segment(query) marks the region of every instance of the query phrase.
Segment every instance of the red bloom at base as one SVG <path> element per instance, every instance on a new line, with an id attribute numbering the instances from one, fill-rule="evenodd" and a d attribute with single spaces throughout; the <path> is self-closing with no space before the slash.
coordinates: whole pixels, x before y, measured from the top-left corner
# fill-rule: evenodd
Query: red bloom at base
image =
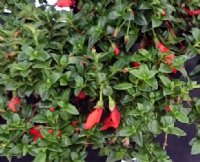
<path id="1" fill-rule="evenodd" d="M 72 7 L 74 4 L 74 0 L 58 0 L 55 5 L 59 7 Z"/>
<path id="2" fill-rule="evenodd" d="M 16 109 L 17 105 L 19 107 L 21 103 L 21 100 L 18 96 L 17 98 L 13 97 L 11 97 L 13 98 L 9 101 L 8 106 L 9 107 L 11 111 L 16 112 L 17 111 Z"/>
<path id="3" fill-rule="evenodd" d="M 105 119 L 104 125 L 102 129 L 100 130 L 104 130 L 102 131 L 106 130 L 111 127 L 115 128 L 115 129 L 119 127 L 121 118 L 121 115 L 119 111 L 117 105 L 111 113 L 110 116 Z"/>
<path id="4" fill-rule="evenodd" d="M 95 110 L 88 115 L 86 122 L 84 125 L 84 129 L 91 129 L 96 125 L 94 124 L 98 124 L 100 121 L 102 115 L 103 109 L 102 107 L 98 107 L 100 108 L 95 108 Z"/>

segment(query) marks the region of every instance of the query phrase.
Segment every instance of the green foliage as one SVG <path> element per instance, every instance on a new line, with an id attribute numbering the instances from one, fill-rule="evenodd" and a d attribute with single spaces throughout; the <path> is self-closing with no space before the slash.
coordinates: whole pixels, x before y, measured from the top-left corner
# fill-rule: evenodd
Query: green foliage
<path id="1" fill-rule="evenodd" d="M 34 1 L 24 0 L 1 0 L 0 5 L 1 18 L 3 22 L 0 27 L 0 115 L 7 122 L 0 125 L 0 155 L 10 157 L 15 156 L 19 157 L 29 154 L 35 157 L 34 162 L 54 161 L 59 162 L 84 162 L 87 155 L 86 148 L 90 145 L 94 148 L 100 148 L 100 155 L 107 155 L 107 162 L 112 162 L 123 159 L 129 160 L 135 157 L 141 162 L 171 162 L 170 158 L 162 147 L 155 143 L 153 139 L 162 133 L 171 134 L 178 136 L 185 136 L 186 132 L 175 126 L 176 121 L 188 124 L 199 122 L 200 104 L 199 100 L 190 98 L 189 91 L 200 86 L 196 83 L 190 80 L 184 67 L 184 63 L 193 56 L 200 53 L 200 43 L 199 16 L 188 16 L 184 9 L 185 5 L 195 10 L 200 4 L 197 0 L 189 2 L 180 0 L 175 1 L 165 0 L 142 0 L 138 1 L 126 0 L 96 1 L 80 0 L 75 7 L 78 11 L 56 11 L 54 6 L 46 6 L 45 1 L 39 1 L 45 5 L 36 9 Z M 104 118 L 101 119 L 100 123 L 90 130 L 85 130 L 83 126 L 87 116 L 99 98 L 99 91 L 103 95 L 105 114 L 108 110 L 108 96 L 112 96 L 119 108 L 121 116 L 121 122 L 119 128 L 105 132 L 101 130 Z M 19 97 L 22 105 L 17 105 L 16 112 L 11 111 L 9 104 L 11 97 Z M 200 143 L 198 135 L 191 141 L 192 149 L 192 154 L 198 154 Z M 156 44 L 159 39 L 171 52 L 162 52 Z M 34 127 L 40 130 L 41 137 L 36 140 L 30 129 Z M 174 79 L 174 68 L 182 75 L 184 79 Z M 13 12 L 8 16 L 3 13 L 4 5 Z M 121 50 L 119 55 L 114 55 L 113 44 Z M 167 55 L 175 53 L 175 57 L 167 63 Z M 80 92 L 84 92 L 87 96 L 82 99 L 78 97 Z M 131 65 L 135 62 L 140 63 L 138 67 Z M 198 73 L 199 65 L 193 73 Z M 165 10 L 167 15 L 162 15 Z M 74 120 L 78 123 L 73 125 Z M 165 109 L 169 106 L 170 110 Z M 182 103 L 190 103 L 185 105 Z"/>

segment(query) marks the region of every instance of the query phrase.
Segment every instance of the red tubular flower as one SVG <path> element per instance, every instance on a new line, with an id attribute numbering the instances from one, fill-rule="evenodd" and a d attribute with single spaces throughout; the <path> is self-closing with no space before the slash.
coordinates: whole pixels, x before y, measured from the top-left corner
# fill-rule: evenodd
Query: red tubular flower
<path id="1" fill-rule="evenodd" d="M 87 129 L 91 129 L 95 126 L 94 125 L 99 123 L 102 115 L 103 109 L 102 107 L 96 107 L 98 108 L 94 108 L 96 109 L 88 115 L 86 122 L 84 125 L 84 128 Z"/>
<path id="2" fill-rule="evenodd" d="M 116 105 L 114 109 L 111 113 L 110 116 L 105 119 L 104 125 L 101 130 L 104 131 L 111 127 L 115 128 L 115 129 L 119 127 L 121 118 L 121 115 L 119 111 L 117 106 Z"/>
<path id="3" fill-rule="evenodd" d="M 74 0 L 58 0 L 55 4 L 55 6 L 62 7 L 72 7 L 74 4 Z"/>
<path id="4" fill-rule="evenodd" d="M 159 41 L 158 40 L 157 46 L 158 50 L 159 48 L 161 52 L 165 53 L 170 51 L 170 49 L 163 44 Z"/>
<path id="5" fill-rule="evenodd" d="M 139 68 L 141 64 L 137 62 L 131 62 L 131 66 L 137 68 Z"/>
<path id="6" fill-rule="evenodd" d="M 19 107 L 21 104 L 21 100 L 18 96 L 17 98 L 13 97 L 12 97 L 8 104 L 8 108 L 9 107 L 11 111 L 16 112 L 17 111 L 16 109 L 17 105 Z"/>
<path id="7" fill-rule="evenodd" d="M 187 15 L 189 16 L 200 15 L 200 9 L 196 10 L 191 10 L 187 7 L 184 8 L 184 9 Z"/>
<path id="8" fill-rule="evenodd" d="M 79 98 L 77 99 L 84 100 L 86 97 L 86 93 L 84 91 L 80 91 L 80 92 L 77 97 Z"/>

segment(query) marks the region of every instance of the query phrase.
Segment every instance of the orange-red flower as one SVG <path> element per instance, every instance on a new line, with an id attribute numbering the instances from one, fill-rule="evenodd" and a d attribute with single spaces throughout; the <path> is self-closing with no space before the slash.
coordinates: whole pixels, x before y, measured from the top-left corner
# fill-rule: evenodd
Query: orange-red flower
<path id="1" fill-rule="evenodd" d="M 16 97 L 12 97 L 8 104 L 8 108 L 9 107 L 11 111 L 16 112 L 17 111 L 16 109 L 17 105 L 19 107 L 21 104 L 21 99 L 18 97 L 14 98 Z"/>
<path id="2" fill-rule="evenodd" d="M 72 7 L 74 4 L 74 0 L 58 0 L 55 5 L 59 7 Z"/>
<path id="3" fill-rule="evenodd" d="M 115 129 L 119 127 L 121 118 L 121 115 L 119 111 L 117 106 L 115 106 L 114 110 L 110 112 L 112 113 L 105 119 L 104 124 L 104 125 L 101 130 L 104 130 L 102 131 L 106 130 L 111 127 L 115 128 Z"/>
<path id="4" fill-rule="evenodd" d="M 84 128 L 87 129 L 91 129 L 96 125 L 94 124 L 98 124 L 100 121 L 102 115 L 103 109 L 102 107 L 96 107 L 98 108 L 94 108 L 96 109 L 88 115 L 86 122 L 84 125 Z"/>

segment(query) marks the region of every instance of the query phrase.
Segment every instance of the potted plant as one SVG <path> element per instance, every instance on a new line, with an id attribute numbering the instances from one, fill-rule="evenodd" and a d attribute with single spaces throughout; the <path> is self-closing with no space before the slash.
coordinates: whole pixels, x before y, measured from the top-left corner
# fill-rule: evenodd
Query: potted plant
<path id="1" fill-rule="evenodd" d="M 167 138 L 169 134 L 180 136 L 187 135 L 184 131 L 174 125 L 176 121 L 184 123 L 198 123 L 199 107 L 199 100 L 190 98 L 189 91 L 200 86 L 195 82 L 190 80 L 184 67 L 184 63 L 195 54 L 199 53 L 199 11 L 196 6 L 200 6 L 198 1 L 173 1 L 163 0 L 159 1 L 143 0 L 139 1 L 105 0 L 100 1 L 96 0 L 91 1 L 81 0 L 58 0 L 54 6 L 47 5 L 45 0 L 41 0 L 42 6 L 36 9 L 34 1 L 24 0 L 7 0 L 0 2 L 2 14 L 6 7 L 12 13 L 8 16 L 0 15 L 4 22 L 0 30 L 1 61 L 0 66 L 0 115 L 6 122 L 0 125 L 0 154 L 10 159 L 14 156 L 20 157 L 28 154 L 35 157 L 34 162 L 84 162 L 87 155 L 87 148 L 99 149 L 99 155 L 107 156 L 107 162 L 113 162 L 119 160 L 128 160 L 135 158 L 141 162 L 171 161 L 165 150 L 167 143 Z M 162 146 L 154 142 L 154 138 L 162 133 L 166 134 Z M 192 154 L 199 153 L 199 141 L 196 137 L 193 141 Z M 56 11 L 55 7 L 69 7 L 70 11 Z M 175 75 L 183 75 L 182 79 L 176 78 Z"/>

